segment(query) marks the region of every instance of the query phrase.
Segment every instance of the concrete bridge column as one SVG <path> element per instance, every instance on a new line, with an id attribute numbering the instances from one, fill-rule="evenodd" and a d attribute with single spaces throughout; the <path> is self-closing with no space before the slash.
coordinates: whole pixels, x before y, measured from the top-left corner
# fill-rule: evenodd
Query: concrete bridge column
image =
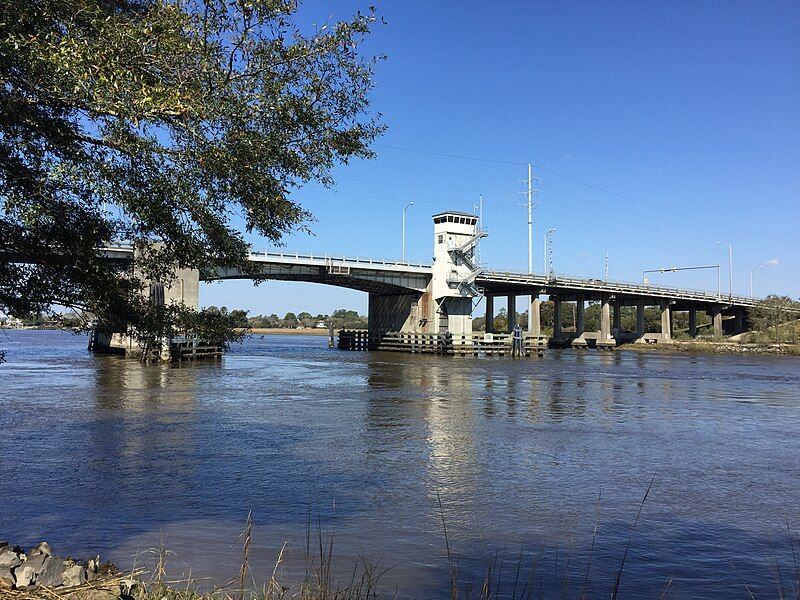
<path id="1" fill-rule="evenodd" d="M 736 311 L 734 317 L 735 321 L 734 322 L 734 334 L 737 335 L 743 333 L 745 329 L 744 326 L 744 315 L 742 311 Z"/>
<path id="2" fill-rule="evenodd" d="M 604 293 L 601 296 L 601 313 L 600 336 L 597 342 L 598 349 L 604 347 L 609 348 L 615 346 L 615 340 L 611 331 L 611 309 L 609 295 L 610 294 Z"/>
<path id="3" fill-rule="evenodd" d="M 559 296 L 553 296 L 554 309 L 553 324 L 553 338 L 558 339 L 562 338 L 562 315 L 561 300 Z"/>
<path id="4" fill-rule="evenodd" d="M 576 333 L 576 337 L 572 340 L 571 345 L 573 347 L 583 348 L 587 346 L 587 342 L 584 336 L 585 330 L 585 302 L 583 294 L 578 294 L 576 301 L 576 311 L 575 315 Z"/>
<path id="5" fill-rule="evenodd" d="M 485 328 L 485 332 L 490 333 L 494 333 L 494 296 L 486 295 L 485 297 L 486 305 Z"/>
<path id="6" fill-rule="evenodd" d="M 613 335 L 617 336 L 621 335 L 622 331 L 621 324 L 621 304 L 619 299 L 615 299 L 613 303 L 613 329 L 612 331 Z"/>
<path id="7" fill-rule="evenodd" d="M 531 295 L 528 317 L 528 331 L 531 336 L 541 336 L 541 324 L 540 313 L 541 301 L 537 296 Z"/>
<path id="8" fill-rule="evenodd" d="M 516 324 L 516 296 L 513 294 L 509 294 L 507 298 L 507 330 L 509 334 L 513 331 Z"/>
<path id="9" fill-rule="evenodd" d="M 670 302 L 667 298 L 660 301 L 661 319 L 661 341 L 667 342 L 671 341 L 671 328 L 672 322 L 671 315 Z"/>
<path id="10" fill-rule="evenodd" d="M 636 337 L 640 338 L 644 336 L 645 330 L 645 305 L 643 301 L 639 301 L 636 305 Z"/>
<path id="11" fill-rule="evenodd" d="M 722 314 L 720 309 L 712 309 L 711 313 L 713 325 L 714 337 L 715 340 L 723 340 Z"/>
<path id="12" fill-rule="evenodd" d="M 689 308 L 689 334 L 692 338 L 697 336 L 697 312 L 696 308 Z"/>

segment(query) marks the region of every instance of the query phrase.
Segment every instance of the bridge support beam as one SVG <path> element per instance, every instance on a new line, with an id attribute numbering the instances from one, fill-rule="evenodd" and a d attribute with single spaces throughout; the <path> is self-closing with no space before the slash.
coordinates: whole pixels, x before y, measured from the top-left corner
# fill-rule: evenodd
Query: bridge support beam
<path id="1" fill-rule="evenodd" d="M 616 341 L 611 331 L 611 308 L 609 294 L 603 293 L 601 296 L 601 319 L 600 336 L 597 341 L 597 348 L 612 348 L 616 346 Z M 618 312 L 619 311 L 615 310 L 615 321 Z M 615 308 L 618 309 L 618 305 L 615 301 Z"/>
<path id="2" fill-rule="evenodd" d="M 490 333 L 494 333 L 494 296 L 486 295 L 485 298 L 486 303 L 485 324 L 485 332 Z"/>
<path id="3" fill-rule="evenodd" d="M 714 339 L 719 341 L 723 339 L 722 313 L 720 309 L 715 308 L 710 311 L 713 325 Z"/>
<path id="4" fill-rule="evenodd" d="M 697 312 L 696 308 L 690 308 L 688 312 L 689 312 L 689 335 L 693 338 L 697 336 Z"/>
<path id="5" fill-rule="evenodd" d="M 507 332 L 512 333 L 516 325 L 516 296 L 510 293 L 507 298 Z"/>
<path id="6" fill-rule="evenodd" d="M 663 299 L 660 301 L 661 319 L 661 342 L 670 342 L 672 335 L 672 321 L 670 303 L 669 299 Z"/>
<path id="7" fill-rule="evenodd" d="M 528 331 L 531 336 L 541 336 L 541 300 L 536 295 L 531 295 L 528 316 Z"/>

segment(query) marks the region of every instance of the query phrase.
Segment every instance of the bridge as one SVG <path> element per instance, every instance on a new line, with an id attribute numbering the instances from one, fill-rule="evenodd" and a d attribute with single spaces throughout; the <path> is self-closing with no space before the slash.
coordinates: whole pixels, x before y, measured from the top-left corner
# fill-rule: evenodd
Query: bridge
<path id="1" fill-rule="evenodd" d="M 690 336 L 698 335 L 697 312 L 705 312 L 710 316 L 715 337 L 744 332 L 747 326 L 746 311 L 756 303 L 753 299 L 735 295 L 720 295 L 704 291 L 563 276 L 482 269 L 475 259 L 475 246 L 486 234 L 478 228 L 476 215 L 450 211 L 434 215 L 434 261 L 429 264 L 324 254 L 251 251 L 248 258 L 259 265 L 259 273 L 264 279 L 313 282 L 364 291 L 369 295 L 369 343 L 376 346 L 388 332 L 428 334 L 450 333 L 462 340 L 472 336 L 472 314 L 480 301 L 485 300 L 487 333 L 494 332 L 495 304 L 500 297 L 506 300 L 509 332 L 514 328 L 518 298 L 525 297 L 528 302 L 528 336 L 543 337 L 540 311 L 542 295 L 554 302 L 553 334 L 550 342 L 557 345 L 612 347 L 622 341 L 669 343 L 673 337 L 673 316 L 678 311 L 688 311 Z M 165 301 L 183 302 L 195 308 L 199 306 L 199 281 L 246 279 L 251 276 L 234 269 L 213 268 L 206 271 L 178 270 L 175 283 L 165 290 Z M 600 302 L 600 331 L 585 331 L 586 302 Z M 104 249 L 110 259 L 136 262 L 133 246 L 115 245 Z M 645 309 L 656 305 L 661 314 L 661 332 L 645 332 Z M 636 326 L 634 331 L 623 331 L 621 321 L 622 307 L 636 307 Z M 575 331 L 563 331 L 563 303 L 575 303 Z"/>

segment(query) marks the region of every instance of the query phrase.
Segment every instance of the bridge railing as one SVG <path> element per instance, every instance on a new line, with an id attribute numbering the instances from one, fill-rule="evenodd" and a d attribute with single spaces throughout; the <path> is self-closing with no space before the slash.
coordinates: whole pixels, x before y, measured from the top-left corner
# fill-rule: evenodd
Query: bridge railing
<path id="1" fill-rule="evenodd" d="M 522 272 L 489 270 L 484 270 L 480 277 L 487 278 L 514 280 L 522 282 L 526 280 L 533 280 L 538 284 L 554 286 L 560 285 L 569 287 L 603 289 L 610 291 L 625 291 L 644 295 L 651 294 L 662 296 L 673 296 L 679 298 L 691 298 L 712 301 L 728 302 L 746 305 L 753 305 L 759 299 L 746 296 L 724 293 L 717 293 L 713 291 L 650 285 L 641 283 L 617 280 L 606 280 L 594 278 L 577 278 L 558 273 L 548 276 L 543 274 Z"/>
<path id="2" fill-rule="evenodd" d="M 398 260 L 377 259 L 370 257 L 351 256 L 331 254 L 322 254 L 290 252 L 256 251 L 252 251 L 248 254 L 252 257 L 293 261 L 318 261 L 324 263 L 330 263 L 335 262 L 361 265 L 368 266 L 394 266 L 420 268 L 430 269 L 432 265 L 419 262 L 414 262 Z"/>

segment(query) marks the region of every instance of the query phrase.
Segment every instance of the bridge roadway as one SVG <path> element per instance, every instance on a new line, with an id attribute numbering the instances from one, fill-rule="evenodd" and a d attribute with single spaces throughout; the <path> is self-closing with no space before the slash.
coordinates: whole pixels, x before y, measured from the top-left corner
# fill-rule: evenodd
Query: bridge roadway
<path id="1" fill-rule="evenodd" d="M 432 275 L 432 264 L 339 255 L 273 251 L 251 251 L 248 260 L 264 265 L 262 271 L 265 279 L 315 282 L 375 293 L 394 293 L 425 292 Z M 541 294 L 558 295 L 565 301 L 573 301 L 581 297 L 585 300 L 600 300 L 603 295 L 612 295 L 625 304 L 634 304 L 638 301 L 656 301 L 664 299 L 680 304 L 691 304 L 699 308 L 725 307 L 745 309 L 754 306 L 757 300 L 745 296 L 714 293 L 707 291 L 586 278 L 567 277 L 559 274 L 550 277 L 535 273 L 489 270 L 482 270 L 475 280 L 485 295 L 497 296 Z M 250 277 L 236 270 L 220 268 L 201 273 L 200 280 L 207 281 L 245 279 Z M 128 245 L 114 245 L 103 249 L 110 259 L 133 261 L 133 247 Z"/>

